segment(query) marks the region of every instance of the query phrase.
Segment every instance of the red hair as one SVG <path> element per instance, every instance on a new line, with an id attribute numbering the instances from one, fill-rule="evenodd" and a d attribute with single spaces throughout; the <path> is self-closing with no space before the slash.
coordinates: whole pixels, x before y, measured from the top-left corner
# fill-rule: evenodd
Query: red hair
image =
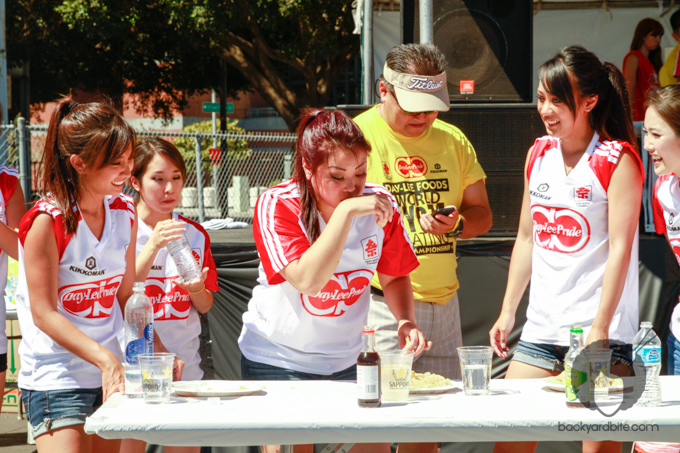
<path id="1" fill-rule="evenodd" d="M 318 210 L 312 184 L 305 176 L 304 165 L 314 174 L 320 166 L 328 162 L 329 156 L 339 148 L 355 153 L 360 152 L 369 152 L 371 147 L 358 126 L 347 114 L 339 110 L 305 109 L 300 116 L 297 130 L 296 155 L 295 169 L 293 177 L 299 188 L 302 220 L 312 244 L 319 237 L 319 231 Z"/>

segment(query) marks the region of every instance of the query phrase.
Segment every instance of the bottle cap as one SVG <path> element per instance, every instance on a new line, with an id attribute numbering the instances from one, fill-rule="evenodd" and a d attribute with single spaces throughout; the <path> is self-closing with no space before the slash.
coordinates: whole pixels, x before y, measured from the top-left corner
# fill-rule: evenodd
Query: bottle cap
<path id="1" fill-rule="evenodd" d="M 652 328 L 652 322 L 646 321 L 642 321 L 640 326 L 642 327 L 640 328 Z"/>
<path id="2" fill-rule="evenodd" d="M 375 330 L 373 326 L 364 326 L 362 330 L 362 334 L 375 333 Z"/>
<path id="3" fill-rule="evenodd" d="M 571 326 L 570 332 L 577 333 L 583 333 L 582 326 L 579 324 L 575 324 Z"/>
<path id="4" fill-rule="evenodd" d="M 134 282 L 133 285 L 133 291 L 140 291 L 144 292 L 145 290 L 145 282 Z"/>

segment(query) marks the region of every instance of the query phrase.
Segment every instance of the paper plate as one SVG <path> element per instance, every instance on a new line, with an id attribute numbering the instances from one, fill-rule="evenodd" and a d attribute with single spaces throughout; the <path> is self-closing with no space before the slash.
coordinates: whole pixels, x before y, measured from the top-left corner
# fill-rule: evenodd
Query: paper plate
<path id="1" fill-rule="evenodd" d="M 544 381 L 547 387 L 552 390 L 560 392 L 565 392 L 565 385 L 549 381 L 547 380 L 551 378 L 545 378 Z M 609 391 L 612 392 L 618 392 L 623 391 L 624 385 L 620 384 L 610 386 Z"/>
<path id="2" fill-rule="evenodd" d="M 409 394 L 437 394 L 444 393 L 450 390 L 454 389 L 459 387 L 453 385 L 446 386 L 437 387 L 429 388 L 413 388 L 409 389 Z"/>
<path id="3" fill-rule="evenodd" d="M 207 381 L 185 381 L 173 383 L 173 389 L 179 396 L 208 397 L 235 396 L 241 396 L 253 394 L 264 389 L 264 385 L 252 382 L 238 381 L 205 380 Z"/>

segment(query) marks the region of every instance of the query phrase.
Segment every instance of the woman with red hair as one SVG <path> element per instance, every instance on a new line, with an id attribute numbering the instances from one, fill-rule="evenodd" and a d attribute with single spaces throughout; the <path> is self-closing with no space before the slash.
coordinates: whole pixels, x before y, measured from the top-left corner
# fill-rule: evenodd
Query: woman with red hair
<path id="1" fill-rule="evenodd" d="M 408 347 L 419 353 L 428 345 L 415 323 L 409 273 L 419 265 L 402 222 L 396 202 L 384 187 L 366 182 L 367 154 L 371 148 L 360 129 L 345 113 L 335 110 L 310 109 L 303 113 L 298 130 L 296 167 L 293 178 L 269 189 L 259 197 L 255 210 L 253 233 L 260 258 L 259 281 L 243 317 L 244 325 L 239 340 L 242 357 L 242 378 L 247 379 L 356 379 L 356 359 L 361 349 L 361 330 L 367 319 L 370 281 L 376 270 L 384 285 L 386 297 L 401 326 L 399 330 L 400 344 L 404 347 L 408 336 L 412 341 Z"/>

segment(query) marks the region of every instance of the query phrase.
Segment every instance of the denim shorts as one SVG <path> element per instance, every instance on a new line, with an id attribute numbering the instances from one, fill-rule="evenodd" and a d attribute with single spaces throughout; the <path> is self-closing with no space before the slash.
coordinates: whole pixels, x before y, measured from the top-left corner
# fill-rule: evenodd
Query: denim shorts
<path id="1" fill-rule="evenodd" d="M 75 425 L 84 424 L 86 417 L 92 414 L 98 407 L 102 405 L 103 395 L 101 387 L 93 389 L 69 389 L 44 391 L 21 389 L 21 395 L 27 418 L 31 425 L 34 438 L 53 430 Z"/>
<path id="2" fill-rule="evenodd" d="M 569 347 L 556 345 L 532 343 L 520 340 L 514 354 L 512 359 L 527 364 L 552 371 L 564 371 L 564 359 Z M 612 364 L 624 364 L 630 367 L 632 366 L 632 344 L 616 344 L 610 343 L 610 349 L 612 349 Z"/>
<path id="3" fill-rule="evenodd" d="M 341 380 L 356 380 L 356 364 L 344 370 L 328 375 L 323 375 L 301 372 L 249 360 L 242 353 L 241 358 L 241 378 L 245 380 Z"/>
<path id="4" fill-rule="evenodd" d="M 680 343 L 676 337 L 670 332 L 667 339 L 668 354 L 667 373 L 674 375 L 680 375 Z"/>
<path id="5" fill-rule="evenodd" d="M 5 372 L 7 369 L 7 355 L 5 352 L 4 354 L 0 354 L 0 373 Z"/>

